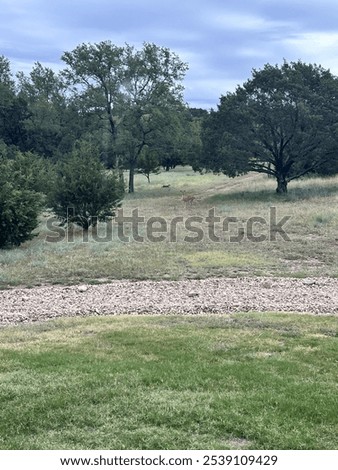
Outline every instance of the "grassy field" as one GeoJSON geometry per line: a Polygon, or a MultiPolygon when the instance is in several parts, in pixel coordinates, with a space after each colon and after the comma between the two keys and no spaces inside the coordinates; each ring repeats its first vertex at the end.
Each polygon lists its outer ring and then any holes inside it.
{"type": "Polygon", "coordinates": [[[161,279],[204,278],[210,276],[290,276],[299,277],[324,275],[336,277],[338,273],[337,231],[338,227],[338,177],[325,179],[315,178],[291,182],[287,196],[279,197],[275,194],[275,181],[262,175],[251,174],[235,179],[210,174],[200,175],[193,172],[188,168],[180,168],[152,176],[150,185],[142,175],[136,176],[136,194],[126,196],[122,206],[124,215],[130,217],[133,210],[138,210],[138,215],[149,221],[149,217],[157,217],[161,220],[153,223],[153,228],[164,229],[163,223],[167,224],[167,232],[153,234],[153,238],[162,236],[162,241],[151,241],[147,233],[147,224],[141,223],[138,228],[138,236],[143,236],[143,242],[133,239],[131,224],[124,224],[124,241],[118,235],[117,224],[100,224],[98,234],[100,241],[89,231],[88,240],[83,240],[83,233],[78,229],[73,229],[61,242],[55,230],[62,230],[46,224],[52,224],[51,214],[45,213],[41,220],[38,236],[16,249],[0,250],[0,287],[11,285],[35,285],[49,283],[101,282],[113,279],[161,279]],[[275,210],[275,218],[277,223],[285,217],[290,218],[283,226],[289,240],[285,239],[271,228],[271,210],[275,210]],[[196,198],[192,205],[183,203],[181,190],[196,198]],[[213,229],[207,218],[211,209],[219,220],[213,229]],[[218,238],[218,242],[210,239],[210,229],[218,238]],[[176,238],[170,235],[170,227],[177,234],[176,238]],[[237,222],[225,223],[230,218],[236,218],[237,222]],[[183,226],[190,222],[190,231],[183,226]],[[176,217],[182,219],[174,225],[176,217]],[[261,236],[266,240],[256,241],[261,236]],[[250,219],[252,228],[250,237],[250,219]]]}
{"type": "Polygon", "coordinates": [[[338,329],[336,318],[304,315],[251,313],[224,316],[114,317],[67,319],[22,327],[0,329],[0,449],[321,449],[338,449],[337,384],[338,329]]]}
{"type": "MultiPolygon", "coordinates": [[[[318,317],[308,315],[253,313],[222,316],[130,316],[64,319],[34,325],[0,328],[0,449],[338,449],[337,388],[338,321],[334,316],[318,317]]],[[[179,168],[174,171],[153,176],[150,185],[142,175],[136,177],[136,193],[125,197],[122,208],[125,217],[137,214],[145,220],[136,227],[124,222],[122,234],[116,222],[99,224],[98,234],[89,232],[86,239],[78,228],[63,234],[50,213],[43,214],[37,237],[18,248],[0,251],[0,287],[57,283],[68,284],[81,282],[96,283],[117,279],[182,279],[215,276],[338,276],[337,226],[338,178],[301,180],[291,184],[287,195],[279,198],[274,192],[275,182],[268,178],[251,174],[233,180],[222,176],[194,174],[189,168],[179,168]],[[182,192],[195,198],[191,205],[182,202],[182,192]],[[286,216],[283,236],[275,225],[286,216]],[[212,224],[211,215],[220,218],[212,224]]]]}

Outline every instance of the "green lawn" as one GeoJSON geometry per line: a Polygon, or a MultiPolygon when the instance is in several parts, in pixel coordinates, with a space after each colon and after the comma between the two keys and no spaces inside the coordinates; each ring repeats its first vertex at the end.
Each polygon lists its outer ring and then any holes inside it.
{"type": "Polygon", "coordinates": [[[131,316],[67,319],[19,327],[8,327],[0,329],[0,449],[324,449],[338,449],[338,401],[337,384],[338,326],[335,316],[319,317],[309,315],[252,313],[221,316],[131,316]]]}

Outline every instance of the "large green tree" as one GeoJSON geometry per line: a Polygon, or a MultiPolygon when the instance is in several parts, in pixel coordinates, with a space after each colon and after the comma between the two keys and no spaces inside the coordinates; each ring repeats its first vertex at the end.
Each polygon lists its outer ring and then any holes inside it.
{"type": "Polygon", "coordinates": [[[277,193],[286,193],[289,182],[306,174],[317,171],[324,165],[338,158],[337,126],[338,122],[338,79],[321,66],[306,64],[300,61],[289,63],[285,61],[280,67],[267,64],[262,70],[254,70],[252,77],[235,91],[222,97],[217,111],[211,112],[204,125],[203,132],[204,150],[198,166],[233,176],[251,171],[268,174],[277,179],[277,193]]]}
{"type": "Polygon", "coordinates": [[[103,134],[103,141],[108,143],[104,133],[108,130],[111,136],[111,148],[105,151],[114,153],[115,167],[129,169],[129,192],[134,192],[134,177],[144,146],[150,146],[156,132],[163,128],[167,109],[182,101],[182,87],[181,82],[187,67],[176,55],[168,49],[147,43],[139,50],[127,44],[122,47],[115,46],[109,40],[95,44],[82,44],[70,52],[65,52],[62,58],[67,64],[64,74],[69,84],[73,85],[78,99],[87,110],[101,119],[103,134]]]}
{"type": "Polygon", "coordinates": [[[129,144],[124,153],[124,164],[129,170],[129,179],[128,188],[129,192],[134,192],[134,174],[138,166],[139,159],[145,146],[152,147],[158,134],[163,132],[170,122],[170,113],[178,111],[182,105],[182,96],[183,88],[181,82],[188,66],[180,60],[178,56],[167,48],[161,47],[146,42],[141,50],[137,50],[133,47],[127,45],[125,49],[125,58],[126,70],[122,93],[123,109],[121,116],[121,126],[128,137],[129,144]]]}

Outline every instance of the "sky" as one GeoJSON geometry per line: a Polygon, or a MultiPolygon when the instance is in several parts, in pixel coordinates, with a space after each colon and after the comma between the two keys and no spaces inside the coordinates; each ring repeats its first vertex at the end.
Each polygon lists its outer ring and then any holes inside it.
{"type": "Polygon", "coordinates": [[[190,66],[184,81],[185,90],[184,99],[192,107],[216,109],[221,96],[232,91],[251,77],[252,69],[260,69],[267,63],[280,64],[285,60],[289,61],[298,60],[323,66],[338,76],[338,0],[49,0],[0,0],[0,54],[9,59],[13,73],[22,71],[28,74],[36,61],[57,71],[66,66],[61,60],[63,52],[72,50],[81,43],[95,43],[108,40],[117,45],[129,44],[141,49],[143,42],[149,42],[169,48],[190,66]]]}

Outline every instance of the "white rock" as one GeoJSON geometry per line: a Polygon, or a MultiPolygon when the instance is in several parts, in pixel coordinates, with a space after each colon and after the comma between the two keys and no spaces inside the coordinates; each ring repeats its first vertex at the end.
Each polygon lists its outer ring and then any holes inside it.
{"type": "Polygon", "coordinates": [[[80,292],[86,292],[88,290],[88,286],[84,285],[79,285],[81,286],[78,286],[77,290],[80,292]]]}
{"type": "Polygon", "coordinates": [[[197,292],[192,291],[187,294],[189,298],[190,297],[195,297],[199,296],[199,293],[197,292]]]}

